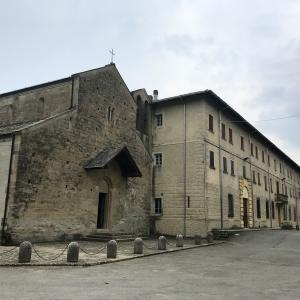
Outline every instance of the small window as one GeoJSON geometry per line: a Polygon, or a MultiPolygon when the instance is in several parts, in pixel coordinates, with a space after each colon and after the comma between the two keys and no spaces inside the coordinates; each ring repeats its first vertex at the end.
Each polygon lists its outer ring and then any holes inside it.
{"type": "Polygon", "coordinates": [[[255,150],[255,155],[256,159],[259,159],[258,154],[258,147],[256,145],[255,150]]]}
{"type": "Polygon", "coordinates": [[[257,218],[260,219],[261,217],[261,207],[260,198],[257,198],[256,204],[257,212],[257,218]]]}
{"type": "Polygon", "coordinates": [[[233,144],[233,133],[231,128],[229,128],[229,143],[233,144]]]}
{"type": "Polygon", "coordinates": [[[282,173],[282,164],[280,163],[279,165],[280,169],[280,173],[282,173]]]}
{"type": "Polygon", "coordinates": [[[215,152],[211,151],[209,153],[209,166],[211,169],[215,169],[214,160],[214,153],[215,152]]]}
{"type": "Polygon", "coordinates": [[[272,207],[271,205],[272,210],[271,211],[272,215],[272,219],[275,219],[275,212],[274,201],[272,201],[272,207]]]}
{"type": "Polygon", "coordinates": [[[247,179],[245,178],[247,178],[246,170],[246,166],[243,166],[243,178],[247,179]]]}
{"type": "Polygon", "coordinates": [[[270,177],[270,192],[273,193],[273,188],[272,179],[270,177]]]}
{"type": "Polygon", "coordinates": [[[251,144],[251,156],[254,156],[254,151],[253,148],[254,150],[253,143],[251,143],[251,144]]]}
{"type": "Polygon", "coordinates": [[[156,122],[156,127],[161,127],[163,124],[163,118],[162,114],[157,114],[156,116],[155,114],[156,122]]]}
{"type": "Polygon", "coordinates": [[[291,222],[292,218],[292,213],[291,206],[289,206],[289,219],[291,222]]]}
{"type": "Polygon", "coordinates": [[[269,219],[269,214],[270,216],[269,211],[269,202],[270,201],[266,200],[266,219],[269,219]]]}
{"type": "Polygon", "coordinates": [[[274,167],[275,173],[277,170],[277,163],[275,158],[274,160],[274,167]]]}
{"type": "Polygon", "coordinates": [[[231,160],[231,175],[234,176],[235,175],[234,168],[234,161],[231,160]]]}
{"type": "Polygon", "coordinates": [[[222,134],[221,135],[222,139],[226,140],[226,130],[225,125],[223,122],[221,126],[222,130],[221,129],[222,134]]]}
{"type": "Polygon", "coordinates": [[[268,154],[268,166],[270,166],[270,156],[268,154]]]}
{"type": "Polygon", "coordinates": [[[256,184],[256,180],[255,171],[252,171],[253,175],[253,183],[256,184]]]}
{"type": "Polygon", "coordinates": [[[154,154],[154,156],[155,162],[154,160],[155,166],[161,166],[162,164],[162,153],[158,153],[154,154]]]}
{"type": "Polygon", "coordinates": [[[257,179],[258,185],[261,185],[261,182],[260,173],[257,173],[257,179]]]}
{"type": "Polygon", "coordinates": [[[286,222],[287,218],[287,205],[284,205],[283,210],[283,220],[285,220],[286,222]]]}
{"type": "Polygon", "coordinates": [[[233,218],[234,216],[234,205],[233,196],[232,194],[228,194],[228,218],[233,218]]]}
{"type": "Polygon", "coordinates": [[[294,207],[294,219],[295,223],[297,219],[297,210],[295,206],[294,207]]]}
{"type": "Polygon", "coordinates": [[[267,182],[267,178],[265,175],[264,178],[265,191],[268,191],[267,182]]]}
{"type": "Polygon", "coordinates": [[[244,147],[244,138],[245,137],[241,136],[241,150],[244,151],[245,150],[244,147]]]}
{"type": "Polygon", "coordinates": [[[211,115],[209,115],[209,130],[212,132],[214,132],[214,128],[212,127],[214,127],[213,120],[213,116],[211,115]]]}
{"type": "Polygon", "coordinates": [[[154,204],[154,213],[160,215],[158,214],[162,214],[162,199],[160,198],[155,198],[154,201],[155,199],[154,204]]]}
{"type": "Polygon", "coordinates": [[[262,153],[262,162],[265,163],[265,154],[263,150],[262,153]]]}
{"type": "Polygon", "coordinates": [[[223,173],[228,173],[227,168],[227,158],[225,157],[223,157],[223,173]]]}

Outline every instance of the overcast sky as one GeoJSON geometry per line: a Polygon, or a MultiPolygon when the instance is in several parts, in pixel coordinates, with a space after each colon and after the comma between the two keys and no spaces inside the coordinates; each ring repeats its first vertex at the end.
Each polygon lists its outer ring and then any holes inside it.
{"type": "Polygon", "coordinates": [[[113,48],[116,53],[115,59],[117,67],[131,90],[145,87],[150,94],[153,89],[159,89],[159,98],[206,89],[211,89],[241,114],[300,165],[300,118],[296,117],[273,121],[256,121],[289,116],[300,115],[300,0],[206,0],[125,0],[42,0],[0,0],[0,93],[48,81],[59,79],[84,70],[102,66],[110,62],[109,49],[113,48]]]}

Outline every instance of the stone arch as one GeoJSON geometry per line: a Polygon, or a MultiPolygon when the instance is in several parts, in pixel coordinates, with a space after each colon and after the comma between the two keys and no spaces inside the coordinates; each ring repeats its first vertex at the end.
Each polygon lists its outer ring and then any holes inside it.
{"type": "Polygon", "coordinates": [[[249,192],[247,187],[245,185],[243,188],[242,194],[242,198],[247,198],[248,200],[249,196],[249,192]]]}

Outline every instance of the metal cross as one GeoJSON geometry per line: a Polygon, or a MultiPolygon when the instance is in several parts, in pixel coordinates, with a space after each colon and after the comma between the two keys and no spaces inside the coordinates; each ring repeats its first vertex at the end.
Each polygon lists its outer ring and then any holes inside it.
{"type": "Polygon", "coordinates": [[[111,63],[113,63],[113,60],[115,53],[113,49],[112,49],[109,51],[111,55],[111,63]]]}

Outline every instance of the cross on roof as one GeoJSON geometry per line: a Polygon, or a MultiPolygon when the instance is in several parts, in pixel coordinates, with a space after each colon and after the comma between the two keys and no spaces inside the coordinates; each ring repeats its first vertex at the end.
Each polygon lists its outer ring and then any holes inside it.
{"type": "Polygon", "coordinates": [[[111,63],[113,63],[113,59],[115,55],[115,53],[113,49],[112,49],[109,51],[111,55],[111,63]]]}

